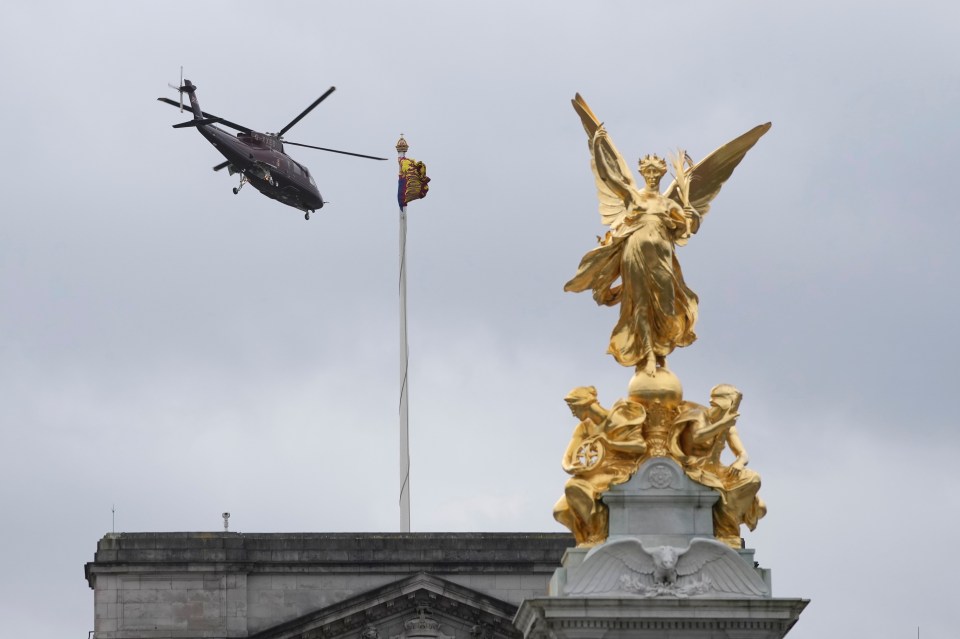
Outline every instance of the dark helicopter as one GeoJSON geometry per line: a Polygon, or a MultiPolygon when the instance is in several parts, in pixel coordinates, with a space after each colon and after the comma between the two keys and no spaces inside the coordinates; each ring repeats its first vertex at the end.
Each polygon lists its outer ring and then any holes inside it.
{"type": "Polygon", "coordinates": [[[329,89],[277,133],[262,133],[202,111],[196,96],[197,86],[185,79],[179,87],[172,87],[180,91],[180,102],[162,97],[157,99],[183,110],[183,93],[188,93],[194,119],[172,126],[176,128],[194,127],[225,157],[225,161],[213,167],[214,172],[226,167],[231,175],[237,173],[241,175],[239,186],[232,189],[236,195],[247,181],[264,195],[305,212],[305,219],[309,220],[310,214],[324,205],[323,199],[307,167],[287,155],[284,150],[284,144],[298,146],[376,160],[387,160],[377,157],[283,140],[283,135],[332,93],[335,87],[329,89]],[[235,136],[215,125],[221,125],[239,131],[235,136]]]}

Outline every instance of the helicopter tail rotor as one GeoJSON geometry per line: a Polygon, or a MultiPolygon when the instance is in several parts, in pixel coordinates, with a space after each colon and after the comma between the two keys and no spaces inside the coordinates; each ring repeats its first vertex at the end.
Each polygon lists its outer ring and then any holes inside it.
{"type": "Polygon", "coordinates": [[[180,71],[180,81],[179,86],[175,86],[172,84],[168,83],[168,86],[173,89],[178,91],[180,99],[179,104],[180,112],[183,113],[183,94],[186,89],[184,85],[183,76],[183,67],[181,64],[180,71]]]}

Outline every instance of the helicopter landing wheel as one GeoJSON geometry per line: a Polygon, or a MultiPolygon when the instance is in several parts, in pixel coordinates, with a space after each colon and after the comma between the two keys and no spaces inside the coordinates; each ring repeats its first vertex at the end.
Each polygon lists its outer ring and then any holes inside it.
{"type": "Polygon", "coordinates": [[[237,195],[239,193],[239,189],[236,187],[235,186],[232,190],[235,195],[237,195]]]}
{"type": "Polygon", "coordinates": [[[309,212],[305,212],[305,217],[304,215],[305,220],[309,220],[310,218],[310,212],[308,211],[309,212]]]}

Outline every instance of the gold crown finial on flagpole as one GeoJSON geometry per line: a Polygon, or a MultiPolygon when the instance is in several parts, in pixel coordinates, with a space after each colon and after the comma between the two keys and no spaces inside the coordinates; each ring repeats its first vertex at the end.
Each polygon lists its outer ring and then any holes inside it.
{"type": "Polygon", "coordinates": [[[404,138],[401,132],[401,136],[396,145],[396,149],[399,155],[404,156],[409,148],[408,144],[404,138]]]}

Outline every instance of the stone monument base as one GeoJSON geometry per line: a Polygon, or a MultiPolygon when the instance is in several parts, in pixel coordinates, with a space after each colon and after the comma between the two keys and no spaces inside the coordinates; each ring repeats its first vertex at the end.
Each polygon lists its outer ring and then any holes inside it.
{"type": "Polygon", "coordinates": [[[513,623],[526,639],[554,638],[559,639],[663,639],[778,639],[784,637],[797,620],[807,601],[799,599],[768,599],[747,601],[735,599],[693,599],[665,598],[639,599],[633,598],[550,597],[524,600],[513,623]]]}
{"type": "Polygon", "coordinates": [[[521,605],[513,623],[526,639],[633,639],[637,638],[704,639],[780,639],[790,630],[809,601],[772,598],[771,572],[755,563],[753,549],[734,549],[714,538],[712,510],[719,493],[688,478],[673,459],[658,456],[644,462],[630,480],[609,490],[601,499],[609,507],[609,536],[605,542],[594,547],[568,548],[551,580],[547,597],[526,599],[521,605]]]}

